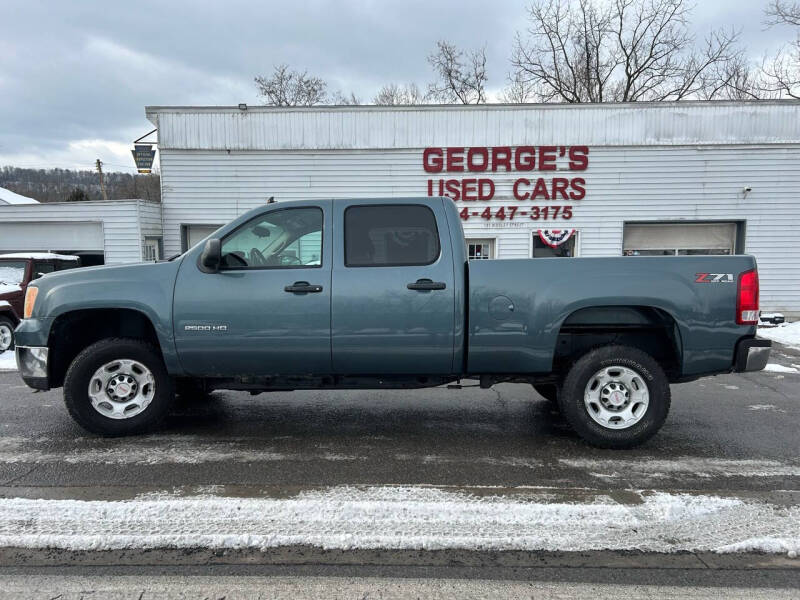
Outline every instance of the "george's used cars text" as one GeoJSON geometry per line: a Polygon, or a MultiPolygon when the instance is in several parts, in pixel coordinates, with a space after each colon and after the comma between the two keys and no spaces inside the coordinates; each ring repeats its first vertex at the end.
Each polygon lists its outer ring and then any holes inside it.
{"type": "Polygon", "coordinates": [[[758,276],[753,256],[633,257],[468,261],[459,215],[450,198],[407,198],[315,200],[268,204],[242,215],[178,257],[157,264],[88,268],[44,276],[28,287],[24,318],[17,329],[17,358],[24,381],[36,390],[62,387],[69,413],[85,429],[103,435],[126,435],[151,430],[168,411],[175,395],[222,388],[258,392],[304,389],[408,388],[431,387],[475,377],[485,388],[499,382],[525,382],[558,407],[579,436],[598,447],[625,448],[645,442],[662,427],[670,407],[670,385],[713,374],[763,369],[769,356],[771,342],[755,338],[758,315],[758,276]]]}

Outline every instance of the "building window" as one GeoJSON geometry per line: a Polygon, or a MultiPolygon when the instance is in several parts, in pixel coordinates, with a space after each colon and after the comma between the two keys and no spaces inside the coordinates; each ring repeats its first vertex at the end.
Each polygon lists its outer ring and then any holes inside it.
{"type": "Polygon", "coordinates": [[[575,257],[577,233],[576,231],[572,231],[568,238],[562,241],[550,240],[543,236],[541,232],[533,232],[533,250],[532,254],[533,258],[571,257],[575,257]]]}
{"type": "Polygon", "coordinates": [[[161,238],[155,237],[145,237],[142,249],[142,254],[143,260],[147,262],[160,260],[161,256],[160,245],[161,247],[161,238]]]}
{"type": "Polygon", "coordinates": [[[467,239],[468,257],[471,260],[495,259],[495,241],[490,239],[467,239]]]}
{"type": "Polygon", "coordinates": [[[646,224],[624,224],[623,256],[671,256],[702,255],[730,255],[735,253],[737,236],[737,223],[650,223],[646,224]]]}

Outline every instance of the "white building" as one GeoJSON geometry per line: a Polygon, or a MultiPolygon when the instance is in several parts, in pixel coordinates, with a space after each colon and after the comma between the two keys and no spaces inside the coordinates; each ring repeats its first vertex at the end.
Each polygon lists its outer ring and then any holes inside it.
{"type": "Polygon", "coordinates": [[[97,201],[0,205],[0,254],[27,251],[44,251],[81,256],[83,265],[129,263],[158,258],[161,239],[161,213],[159,204],[142,200],[119,200],[115,201],[97,201]]]}
{"type": "Polygon", "coordinates": [[[147,107],[146,116],[158,128],[165,254],[177,253],[209,234],[214,228],[273,196],[280,202],[304,198],[449,195],[461,209],[472,257],[501,259],[558,255],[597,256],[636,254],[753,253],[760,266],[762,309],[800,315],[800,101],[549,105],[410,106],[400,107],[353,106],[300,108],[232,107],[147,107]]]}

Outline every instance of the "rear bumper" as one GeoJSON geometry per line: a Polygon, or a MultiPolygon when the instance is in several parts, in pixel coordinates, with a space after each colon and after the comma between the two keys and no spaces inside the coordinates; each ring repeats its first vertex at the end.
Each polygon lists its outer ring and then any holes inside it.
{"type": "Polygon", "coordinates": [[[29,387],[41,390],[49,390],[48,371],[48,365],[49,351],[47,347],[16,346],[15,352],[17,365],[23,380],[29,387]]]}
{"type": "Polygon", "coordinates": [[[734,361],[734,371],[738,372],[753,371],[763,370],[769,359],[772,342],[768,340],[756,338],[746,338],[741,340],[737,343],[734,361]]]}

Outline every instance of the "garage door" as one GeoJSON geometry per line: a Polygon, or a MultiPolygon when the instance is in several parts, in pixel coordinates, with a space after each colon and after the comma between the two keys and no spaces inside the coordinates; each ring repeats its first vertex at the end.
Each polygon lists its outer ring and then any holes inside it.
{"type": "Polygon", "coordinates": [[[102,253],[104,249],[103,231],[100,223],[81,222],[13,223],[0,223],[0,252],[7,251],[94,251],[102,253]]]}
{"type": "Polygon", "coordinates": [[[630,256],[645,255],[698,255],[707,254],[726,255],[735,253],[737,227],[736,223],[688,223],[684,224],[626,224],[624,230],[623,253],[630,256]]]}
{"type": "Polygon", "coordinates": [[[183,225],[185,246],[183,249],[184,251],[192,247],[218,229],[222,225],[183,225]]]}

